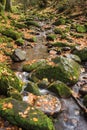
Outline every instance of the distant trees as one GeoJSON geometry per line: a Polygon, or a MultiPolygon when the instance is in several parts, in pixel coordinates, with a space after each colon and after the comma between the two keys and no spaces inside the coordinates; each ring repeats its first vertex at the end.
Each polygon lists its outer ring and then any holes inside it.
{"type": "Polygon", "coordinates": [[[12,0],[6,0],[5,9],[6,11],[11,12],[12,10],[12,0]]]}
{"type": "Polygon", "coordinates": [[[12,10],[12,0],[0,0],[0,4],[3,6],[6,11],[11,12],[12,10]]]}

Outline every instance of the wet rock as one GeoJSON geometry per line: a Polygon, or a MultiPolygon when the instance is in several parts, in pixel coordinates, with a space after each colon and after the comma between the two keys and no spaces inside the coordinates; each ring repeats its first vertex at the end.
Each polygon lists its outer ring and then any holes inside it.
{"type": "Polygon", "coordinates": [[[70,51],[72,49],[69,47],[63,47],[62,50],[65,51],[70,51]]]}
{"type": "Polygon", "coordinates": [[[86,47],[82,49],[76,48],[73,52],[73,54],[78,55],[82,61],[86,61],[87,59],[87,47],[86,47]]]}
{"type": "Polygon", "coordinates": [[[56,53],[58,52],[54,50],[50,50],[49,53],[49,54],[54,55],[58,54],[56,53]]]}
{"type": "Polygon", "coordinates": [[[55,129],[52,122],[50,118],[47,117],[44,113],[32,106],[31,106],[25,102],[21,102],[11,98],[6,99],[2,100],[0,102],[0,115],[5,118],[7,119],[5,120],[7,120],[14,125],[20,126],[22,128],[26,130],[32,129],[33,130],[42,130],[40,129],[44,130],[46,129],[47,130],[55,130],[55,129]]]}
{"type": "Polygon", "coordinates": [[[81,60],[77,55],[71,54],[66,54],[65,56],[68,58],[70,58],[79,63],[81,62],[81,60]]]}
{"type": "Polygon", "coordinates": [[[39,88],[47,88],[47,87],[49,84],[49,82],[47,78],[43,78],[41,81],[40,80],[38,84],[39,88]]]}
{"type": "Polygon", "coordinates": [[[57,81],[54,82],[48,86],[48,90],[52,91],[53,92],[59,96],[65,98],[67,98],[71,96],[71,91],[67,85],[62,82],[57,80],[57,81]]]}
{"type": "Polygon", "coordinates": [[[33,82],[29,81],[25,89],[24,90],[32,93],[36,95],[40,95],[40,92],[38,87],[37,84],[36,84],[33,82]]]}
{"type": "Polygon", "coordinates": [[[66,21],[66,18],[62,17],[59,17],[61,18],[57,18],[59,19],[57,20],[52,24],[57,26],[61,25],[65,25],[66,21]]]}
{"type": "Polygon", "coordinates": [[[42,66],[40,66],[33,72],[31,76],[32,80],[36,79],[40,79],[40,80],[44,78],[49,78],[47,79],[51,81],[58,80],[59,80],[65,83],[73,84],[77,82],[80,74],[80,65],[73,60],[62,56],[54,58],[52,60],[47,62],[47,63],[42,66]]]}
{"type": "Polygon", "coordinates": [[[10,28],[5,28],[4,26],[4,28],[0,30],[1,34],[6,35],[4,36],[10,37],[15,40],[19,39],[19,38],[23,37],[22,33],[20,33],[10,28]]]}
{"type": "Polygon", "coordinates": [[[46,36],[48,37],[46,39],[49,41],[54,41],[56,39],[56,35],[54,34],[50,34],[46,36]]]}
{"type": "Polygon", "coordinates": [[[46,60],[42,59],[40,60],[38,60],[38,61],[31,64],[32,63],[28,64],[24,64],[23,67],[23,71],[30,72],[36,69],[40,66],[44,65],[46,62],[46,60]]]}
{"type": "Polygon", "coordinates": [[[79,94],[86,95],[87,95],[87,84],[84,84],[79,91],[81,93],[79,94]]]}
{"type": "Polygon", "coordinates": [[[8,92],[9,93],[11,89],[15,89],[13,90],[20,92],[22,89],[22,84],[18,78],[16,76],[13,71],[12,71],[6,66],[2,64],[0,64],[0,95],[1,95],[9,96],[8,92]]]}
{"type": "Polygon", "coordinates": [[[14,62],[20,62],[26,60],[26,52],[20,49],[15,49],[11,57],[14,62]]]}
{"type": "Polygon", "coordinates": [[[87,95],[85,95],[83,100],[83,104],[87,107],[87,95]]]}
{"type": "Polygon", "coordinates": [[[19,46],[23,46],[24,44],[24,40],[22,38],[18,38],[20,39],[17,39],[15,43],[19,46]]]}
{"type": "Polygon", "coordinates": [[[35,107],[40,110],[47,114],[48,115],[53,115],[58,113],[59,111],[60,113],[61,108],[61,104],[58,98],[52,95],[48,94],[49,95],[45,95],[38,97],[35,103],[35,107]]]}
{"type": "Polygon", "coordinates": [[[40,28],[40,27],[39,23],[35,21],[28,20],[24,23],[28,26],[34,26],[40,28]]]}

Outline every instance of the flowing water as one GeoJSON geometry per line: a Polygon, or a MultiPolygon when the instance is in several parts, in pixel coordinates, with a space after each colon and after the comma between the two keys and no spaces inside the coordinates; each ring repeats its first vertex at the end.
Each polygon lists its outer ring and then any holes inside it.
{"type": "MultiPolygon", "coordinates": [[[[84,116],[82,111],[78,105],[76,103],[73,98],[70,98],[66,99],[60,99],[62,104],[62,112],[57,115],[56,119],[54,119],[54,123],[56,130],[87,130],[87,122],[84,116]]],[[[43,30],[44,31],[39,31],[39,35],[37,35],[37,42],[36,46],[32,47],[34,48],[29,49],[25,49],[27,53],[27,60],[30,61],[38,59],[43,59],[48,57],[47,48],[45,45],[46,40],[45,42],[46,33],[51,32],[52,32],[52,28],[51,30],[48,30],[48,32],[43,30]]],[[[12,68],[17,71],[17,75],[21,80],[27,84],[28,80],[27,79],[28,73],[24,72],[21,71],[22,65],[23,67],[24,62],[20,63],[16,63],[12,65],[12,68]]],[[[85,72],[81,74],[81,75],[77,84],[73,86],[73,88],[78,94],[79,88],[80,88],[78,84],[82,83],[83,82],[87,82],[87,71],[86,69],[85,72]]],[[[43,94],[49,93],[50,92],[44,89],[40,92],[43,94]]],[[[27,100],[27,97],[22,98],[25,100],[27,100]]],[[[87,69],[87,63],[85,67],[87,69]]],[[[24,88],[26,86],[25,84],[24,88]]],[[[43,24],[42,25],[43,27],[43,24]]]]}

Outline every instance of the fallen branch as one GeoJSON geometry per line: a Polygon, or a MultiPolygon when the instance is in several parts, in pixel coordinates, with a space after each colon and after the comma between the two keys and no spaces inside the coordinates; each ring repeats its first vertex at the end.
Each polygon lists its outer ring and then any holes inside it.
{"type": "Polygon", "coordinates": [[[83,111],[83,112],[87,114],[87,108],[80,102],[79,97],[80,96],[75,96],[78,94],[73,91],[72,92],[72,97],[78,105],[83,111]]]}

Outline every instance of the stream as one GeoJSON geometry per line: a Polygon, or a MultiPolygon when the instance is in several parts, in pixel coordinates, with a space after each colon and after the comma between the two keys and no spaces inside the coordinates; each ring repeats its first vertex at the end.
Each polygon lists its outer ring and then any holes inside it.
{"type": "MultiPolygon", "coordinates": [[[[56,130],[87,130],[87,123],[86,118],[85,118],[81,109],[76,103],[74,99],[71,97],[72,98],[64,99],[60,99],[60,100],[62,104],[62,113],[61,111],[58,115],[57,113],[55,120],[54,118],[54,123],[56,130]]],[[[27,61],[30,61],[40,59],[44,59],[48,57],[49,55],[47,51],[47,47],[45,46],[46,42],[45,38],[47,33],[52,32],[52,29],[48,30],[43,30],[45,29],[38,31],[39,35],[36,35],[37,39],[37,41],[36,45],[32,48],[25,48],[25,50],[27,54],[27,61]]],[[[12,68],[15,72],[16,71],[17,76],[24,82],[27,84],[28,80],[27,79],[28,73],[24,72],[22,72],[22,67],[24,63],[25,62],[20,62],[22,63],[13,63],[12,68]]],[[[83,71],[80,77],[79,76],[79,81],[72,87],[74,91],[78,93],[78,92],[80,88],[79,84],[85,83],[83,82],[87,83],[87,63],[83,64],[85,68],[84,73],[83,71]]],[[[42,94],[51,93],[49,92],[44,89],[45,90],[41,91],[42,94]]],[[[26,100],[27,100],[25,96],[23,99],[26,100]]],[[[44,22],[43,24],[40,25],[43,26],[44,26],[44,22]]]]}

